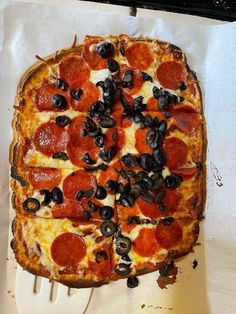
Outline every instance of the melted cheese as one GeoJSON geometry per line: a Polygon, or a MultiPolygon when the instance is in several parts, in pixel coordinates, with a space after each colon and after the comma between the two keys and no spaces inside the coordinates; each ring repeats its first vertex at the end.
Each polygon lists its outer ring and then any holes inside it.
{"type": "Polygon", "coordinates": [[[89,225],[82,225],[78,227],[73,226],[71,221],[67,219],[55,219],[55,220],[39,218],[34,219],[30,218],[25,218],[21,222],[22,231],[24,239],[27,239],[27,247],[29,251],[33,254],[38,255],[40,263],[46,267],[50,271],[53,276],[57,276],[59,270],[65,269],[61,267],[54,262],[51,255],[51,246],[56,237],[63,233],[68,232],[74,233],[82,237],[85,242],[87,250],[86,255],[83,260],[79,264],[79,269],[83,269],[88,268],[88,260],[94,260],[93,250],[98,246],[95,241],[96,237],[101,236],[100,230],[96,228],[96,226],[91,224],[89,225]],[[92,229],[93,233],[86,236],[84,232],[89,229],[92,229]]]}

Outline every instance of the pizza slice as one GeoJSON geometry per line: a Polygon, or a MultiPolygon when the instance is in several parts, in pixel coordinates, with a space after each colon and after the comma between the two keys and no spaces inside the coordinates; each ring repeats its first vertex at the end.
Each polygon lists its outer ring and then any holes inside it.
{"type": "Polygon", "coordinates": [[[184,255],[191,251],[197,239],[199,230],[197,220],[187,219],[175,219],[171,217],[166,217],[166,218],[154,220],[151,223],[144,219],[139,223],[130,223],[122,222],[119,226],[119,234],[115,239],[113,243],[114,256],[113,257],[112,279],[115,280],[131,276],[141,275],[161,268],[168,263],[171,259],[179,257],[184,255]]]}
{"type": "Polygon", "coordinates": [[[51,218],[71,218],[88,221],[96,219],[97,220],[110,219],[117,220],[117,215],[115,209],[115,196],[114,191],[109,184],[118,180],[119,170],[122,167],[118,159],[109,165],[103,164],[102,169],[91,166],[88,168],[65,169],[44,167],[26,167],[23,172],[17,174],[21,179],[12,181],[12,187],[14,191],[12,197],[13,205],[17,213],[40,217],[51,218]]]}
{"type": "MultiPolygon", "coordinates": [[[[20,265],[25,269],[36,275],[47,277],[51,280],[55,280],[71,287],[81,288],[97,286],[108,283],[110,279],[111,261],[110,249],[112,244],[111,238],[108,234],[108,228],[99,229],[98,223],[92,222],[85,222],[83,223],[66,219],[55,219],[33,218],[17,215],[13,224],[13,230],[14,238],[11,244],[20,265]]],[[[115,224],[110,223],[111,226],[109,230],[114,233],[115,224]]]]}

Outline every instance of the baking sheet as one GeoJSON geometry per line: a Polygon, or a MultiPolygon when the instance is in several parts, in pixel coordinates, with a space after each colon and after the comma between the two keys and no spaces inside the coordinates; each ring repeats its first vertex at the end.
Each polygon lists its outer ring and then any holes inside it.
{"type": "Polygon", "coordinates": [[[22,72],[35,61],[34,57],[37,53],[42,57],[56,50],[70,45],[76,32],[80,41],[86,34],[101,35],[125,33],[131,36],[144,35],[168,41],[179,46],[185,51],[190,65],[197,73],[203,93],[208,136],[208,157],[207,161],[208,177],[208,194],[206,208],[206,219],[201,225],[201,233],[199,241],[202,245],[196,247],[195,253],[189,255],[178,263],[179,267],[178,282],[166,290],[160,290],[156,282],[158,272],[140,277],[140,287],[131,290],[126,287],[126,282],[122,280],[101,288],[95,289],[87,313],[170,313],[179,314],[236,313],[236,265],[235,261],[236,233],[236,212],[234,208],[236,197],[234,190],[235,179],[236,135],[236,91],[235,87],[236,65],[235,57],[236,45],[236,23],[213,26],[208,26],[167,18],[163,19],[137,18],[118,15],[83,11],[79,9],[59,6],[13,2],[0,12],[0,107],[0,190],[1,194],[0,237],[1,252],[0,257],[0,314],[11,313],[9,305],[14,298],[12,284],[14,280],[14,266],[11,250],[7,253],[8,241],[8,226],[13,213],[8,217],[8,147],[11,135],[10,123],[13,110],[12,106],[16,86],[22,72]],[[199,261],[199,265],[194,271],[191,264],[195,258],[199,261]]]}

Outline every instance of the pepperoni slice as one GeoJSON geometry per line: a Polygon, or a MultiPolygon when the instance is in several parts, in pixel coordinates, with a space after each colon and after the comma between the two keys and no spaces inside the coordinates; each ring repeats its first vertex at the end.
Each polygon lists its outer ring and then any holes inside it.
{"type": "Polygon", "coordinates": [[[56,124],[53,122],[48,122],[39,126],[37,130],[34,132],[33,137],[33,142],[37,150],[46,155],[49,156],[62,151],[65,151],[67,146],[68,140],[68,134],[66,129],[60,127],[56,124]]]}
{"type": "Polygon", "coordinates": [[[177,86],[180,81],[184,80],[184,71],[183,67],[179,62],[173,61],[167,61],[160,64],[156,72],[157,78],[160,83],[163,87],[175,90],[178,88],[177,86]]]}
{"type": "MultiPolygon", "coordinates": [[[[75,172],[73,172],[64,179],[63,184],[63,193],[66,199],[72,200],[75,199],[77,191],[82,191],[93,190],[95,195],[97,185],[95,177],[90,173],[89,173],[84,170],[78,170],[75,172]]],[[[81,202],[82,204],[85,199],[87,203],[87,201],[92,198],[90,197],[86,198],[82,198],[81,202]]]]}
{"type": "Polygon", "coordinates": [[[174,246],[180,242],[182,238],[182,228],[178,222],[176,221],[171,222],[173,223],[167,224],[166,224],[164,220],[163,220],[159,222],[156,227],[156,239],[160,246],[166,249],[168,249],[174,246]]]}
{"type": "Polygon", "coordinates": [[[55,84],[50,84],[46,83],[41,86],[33,91],[34,100],[39,111],[63,111],[67,109],[68,109],[68,103],[69,101],[68,96],[66,92],[64,92],[55,86],[55,84]],[[53,104],[52,106],[51,100],[52,96],[56,94],[60,94],[64,96],[67,100],[67,107],[66,107],[62,109],[56,108],[53,104]]]}
{"type": "Polygon", "coordinates": [[[89,65],[92,70],[98,70],[103,69],[107,67],[107,60],[101,57],[96,51],[96,44],[102,41],[100,40],[102,39],[91,39],[83,45],[82,57],[85,62],[89,65]]]}
{"type": "Polygon", "coordinates": [[[158,104],[157,99],[153,98],[155,97],[150,97],[148,101],[147,100],[146,109],[148,111],[157,111],[158,109],[158,104]]]}
{"type": "Polygon", "coordinates": [[[49,190],[54,187],[59,185],[61,181],[61,177],[62,178],[60,169],[50,168],[40,168],[34,167],[29,169],[29,180],[32,186],[37,189],[47,189],[49,190]]]}
{"type": "Polygon", "coordinates": [[[128,61],[130,66],[136,68],[140,70],[146,70],[152,64],[154,60],[153,55],[150,49],[147,44],[143,43],[135,43],[128,47],[125,51],[125,55],[128,61]]]}
{"type": "Polygon", "coordinates": [[[81,88],[83,92],[84,93],[80,96],[80,100],[78,101],[73,99],[71,103],[72,108],[76,111],[84,112],[88,112],[92,104],[98,100],[99,100],[100,92],[98,87],[96,87],[96,85],[89,81],[88,81],[83,84],[82,84],[81,88]]]}
{"type": "Polygon", "coordinates": [[[70,88],[74,88],[73,89],[81,87],[81,86],[85,81],[89,80],[90,74],[90,70],[87,64],[83,61],[81,57],[75,56],[70,56],[66,58],[59,64],[59,70],[60,78],[68,84],[70,88]]]}
{"type": "Polygon", "coordinates": [[[151,147],[147,144],[146,140],[146,136],[149,130],[150,130],[149,128],[143,129],[142,130],[141,128],[137,130],[135,134],[135,148],[139,151],[137,152],[144,153],[152,153],[152,151],[151,147]]]}
{"type": "Polygon", "coordinates": [[[63,233],[56,237],[51,246],[51,255],[54,262],[60,266],[71,266],[77,264],[85,257],[86,253],[86,245],[83,239],[78,235],[74,233],[68,232],[64,233],[63,233]]]}
{"type": "Polygon", "coordinates": [[[141,71],[140,71],[136,69],[132,69],[128,67],[126,66],[128,65],[121,65],[120,68],[119,76],[121,80],[123,79],[124,75],[127,70],[133,70],[134,74],[133,77],[133,81],[134,87],[130,89],[128,88],[123,88],[124,92],[128,94],[132,95],[138,92],[142,86],[143,82],[142,74],[141,71]]]}
{"type": "Polygon", "coordinates": [[[170,212],[171,213],[178,211],[178,207],[180,203],[181,199],[181,195],[175,190],[173,190],[165,189],[165,196],[163,200],[165,207],[166,208],[164,212],[167,216],[170,212]]]}
{"type": "Polygon", "coordinates": [[[172,115],[176,123],[176,126],[182,131],[188,134],[190,134],[194,132],[198,127],[200,123],[201,119],[200,115],[191,107],[189,106],[184,106],[180,108],[175,110],[174,111],[172,115]]]}
{"type": "Polygon", "coordinates": [[[76,200],[63,200],[65,201],[61,204],[55,204],[52,209],[52,214],[53,218],[71,218],[84,219],[84,209],[81,203],[76,200]]]}
{"type": "Polygon", "coordinates": [[[164,206],[165,204],[165,210],[163,211],[160,210],[158,205],[154,203],[150,203],[146,202],[140,198],[136,201],[137,205],[139,206],[139,210],[141,211],[143,215],[152,219],[153,219],[164,216],[168,216],[169,214],[177,211],[181,198],[180,194],[175,190],[173,190],[165,189],[165,196],[163,200],[164,206]]]}
{"type": "Polygon", "coordinates": [[[191,167],[193,168],[186,168],[172,169],[171,172],[172,173],[180,176],[184,179],[182,180],[187,180],[191,178],[196,175],[197,171],[197,168],[195,167],[191,167]]]}
{"type": "Polygon", "coordinates": [[[159,217],[164,214],[159,209],[158,205],[154,203],[150,203],[146,202],[140,198],[136,201],[139,207],[139,208],[143,215],[152,219],[159,217]]]}
{"type": "Polygon", "coordinates": [[[133,248],[137,254],[138,253],[141,256],[145,257],[149,257],[154,255],[159,251],[160,247],[157,242],[155,234],[155,229],[144,228],[140,230],[139,234],[135,239],[133,243],[133,248]]]}
{"type": "Polygon", "coordinates": [[[187,160],[188,154],[188,148],[186,144],[181,140],[180,139],[175,137],[167,138],[164,144],[164,149],[167,155],[167,166],[171,169],[177,169],[185,164],[187,160]]]}
{"type": "Polygon", "coordinates": [[[104,147],[106,151],[110,148],[109,147],[115,146],[119,148],[120,148],[123,146],[124,142],[124,133],[123,129],[119,128],[111,128],[107,130],[105,134],[106,136],[104,144],[104,147]]]}
{"type": "Polygon", "coordinates": [[[83,156],[85,153],[89,153],[90,157],[95,160],[97,159],[99,151],[99,148],[95,146],[94,140],[92,137],[88,136],[83,136],[82,129],[83,131],[84,127],[85,116],[83,115],[74,118],[68,128],[69,140],[68,146],[67,149],[68,155],[72,163],[77,166],[82,166],[86,165],[84,161],[83,160],[83,156]]]}
{"type": "Polygon", "coordinates": [[[106,182],[110,180],[115,180],[116,182],[119,176],[119,170],[121,169],[121,165],[120,161],[117,161],[115,162],[106,169],[108,170],[102,171],[101,171],[99,176],[98,179],[98,183],[101,185],[105,186],[106,182]]]}

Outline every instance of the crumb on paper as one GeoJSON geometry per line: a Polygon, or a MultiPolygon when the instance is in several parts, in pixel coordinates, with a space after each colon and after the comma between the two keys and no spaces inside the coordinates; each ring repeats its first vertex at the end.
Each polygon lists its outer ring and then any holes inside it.
{"type": "Polygon", "coordinates": [[[13,295],[10,297],[15,298],[15,295],[11,294],[13,295]]]}
{"type": "Polygon", "coordinates": [[[194,260],[192,264],[193,269],[195,269],[198,265],[198,261],[196,260],[194,260]]]}
{"type": "Polygon", "coordinates": [[[219,172],[218,168],[216,166],[213,162],[210,162],[210,168],[213,176],[215,180],[217,186],[219,187],[223,186],[222,177],[219,172]]]}
{"type": "Polygon", "coordinates": [[[169,310],[172,311],[173,309],[173,307],[167,307],[159,306],[149,305],[147,306],[148,308],[159,309],[169,310]]]}
{"type": "Polygon", "coordinates": [[[7,293],[10,294],[11,292],[11,290],[7,290],[7,293]]]}
{"type": "Polygon", "coordinates": [[[142,310],[145,306],[145,304],[142,304],[141,306],[142,310]]]}
{"type": "Polygon", "coordinates": [[[174,284],[176,281],[177,276],[178,272],[178,268],[175,266],[174,266],[170,269],[169,270],[167,275],[166,273],[166,276],[160,274],[160,275],[157,280],[158,286],[162,289],[167,289],[167,286],[170,285],[174,284]]]}

